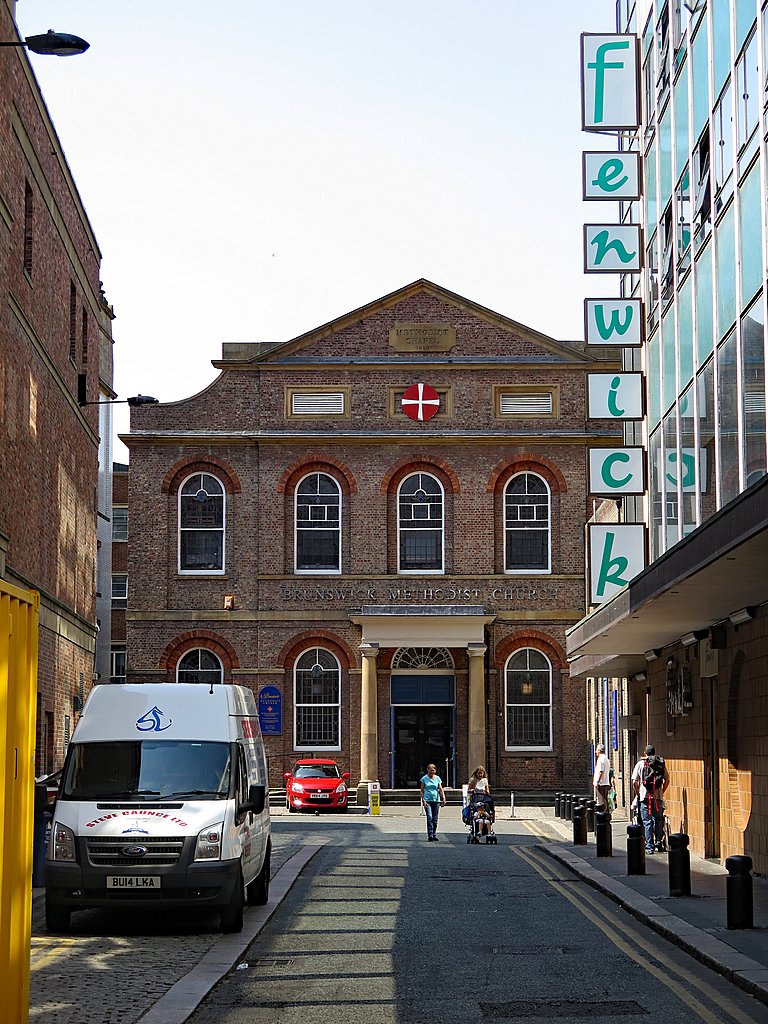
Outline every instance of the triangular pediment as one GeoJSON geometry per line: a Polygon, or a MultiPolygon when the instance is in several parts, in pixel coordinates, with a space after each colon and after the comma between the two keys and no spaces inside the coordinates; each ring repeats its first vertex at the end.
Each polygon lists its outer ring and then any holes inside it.
{"type": "Polygon", "coordinates": [[[582,342],[562,342],[425,279],[420,279],[286,342],[273,344],[225,346],[224,358],[213,365],[224,367],[282,363],[320,364],[340,360],[368,362],[413,360],[427,358],[456,362],[504,358],[527,363],[570,364],[591,361],[594,357],[582,342]]]}

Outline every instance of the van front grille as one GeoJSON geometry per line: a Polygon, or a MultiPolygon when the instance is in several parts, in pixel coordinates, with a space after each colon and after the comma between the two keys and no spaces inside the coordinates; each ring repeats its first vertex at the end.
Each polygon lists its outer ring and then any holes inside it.
{"type": "Polygon", "coordinates": [[[93,865],[124,865],[153,867],[176,864],[181,856],[184,842],[183,837],[145,837],[137,838],[121,836],[122,837],[87,837],[86,846],[89,862],[93,865]],[[147,853],[139,857],[126,855],[124,850],[129,847],[144,847],[147,853]]]}

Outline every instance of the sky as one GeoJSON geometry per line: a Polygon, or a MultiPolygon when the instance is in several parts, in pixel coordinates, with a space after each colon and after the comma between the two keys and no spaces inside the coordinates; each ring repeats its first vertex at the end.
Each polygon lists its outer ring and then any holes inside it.
{"type": "MultiPolygon", "coordinates": [[[[107,300],[114,306],[114,387],[121,399],[141,392],[169,402],[195,394],[214,380],[223,342],[286,341],[422,277],[558,339],[582,339],[584,297],[616,294],[613,278],[583,275],[582,224],[616,216],[581,199],[581,151],[615,147],[615,141],[581,133],[579,33],[614,31],[615,0],[179,0],[18,0],[17,19],[22,36],[54,30],[75,33],[91,43],[88,53],[70,59],[29,55],[103,255],[101,275],[107,300]]],[[[114,406],[116,433],[128,431],[128,407],[114,406]]],[[[113,458],[127,462],[127,449],[118,441],[113,458]]]]}

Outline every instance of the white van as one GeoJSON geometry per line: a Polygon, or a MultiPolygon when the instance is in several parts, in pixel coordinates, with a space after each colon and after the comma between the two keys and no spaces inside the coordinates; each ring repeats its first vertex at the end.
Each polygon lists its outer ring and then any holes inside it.
{"type": "Polygon", "coordinates": [[[268,901],[271,845],[266,763],[255,698],[248,688],[229,685],[139,683],[97,685],[88,697],[69,746],[55,808],[45,868],[47,930],[67,931],[72,910],[94,907],[210,907],[220,909],[222,931],[241,931],[244,902],[263,905],[268,901]]]}

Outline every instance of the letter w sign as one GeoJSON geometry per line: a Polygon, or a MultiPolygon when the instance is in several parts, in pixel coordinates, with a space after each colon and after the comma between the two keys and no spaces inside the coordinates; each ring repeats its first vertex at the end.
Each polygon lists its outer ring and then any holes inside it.
{"type": "Polygon", "coordinates": [[[587,298],[584,303],[585,313],[585,338],[588,345],[639,347],[643,344],[643,312],[641,299],[603,299],[587,298]]]}

